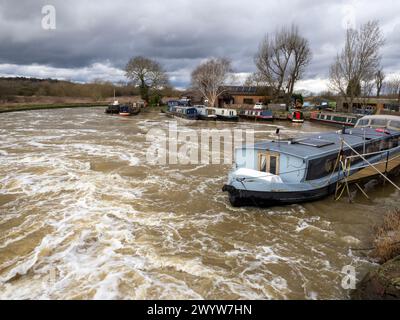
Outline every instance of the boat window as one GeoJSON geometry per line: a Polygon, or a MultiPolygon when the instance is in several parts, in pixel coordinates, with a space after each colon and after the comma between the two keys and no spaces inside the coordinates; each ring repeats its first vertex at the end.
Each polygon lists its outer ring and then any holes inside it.
{"type": "Polygon", "coordinates": [[[279,155],[278,153],[266,152],[268,153],[263,153],[259,154],[259,171],[266,172],[276,175],[279,175],[279,155]]]}
{"type": "Polygon", "coordinates": [[[266,155],[264,154],[260,154],[259,157],[259,171],[266,172],[266,155]]]}
{"type": "Polygon", "coordinates": [[[330,115],[328,115],[327,118],[327,120],[332,120],[332,116],[330,115]]]}
{"type": "MultiPolygon", "coordinates": [[[[309,161],[308,166],[308,168],[306,180],[314,180],[322,178],[327,176],[331,174],[334,168],[337,161],[337,153],[328,156],[315,159],[309,161]]],[[[336,168],[337,172],[338,168],[336,168]]]]}
{"type": "Polygon", "coordinates": [[[368,126],[369,122],[369,119],[360,119],[357,124],[358,127],[363,126],[368,126]]]}
{"type": "Polygon", "coordinates": [[[389,144],[389,148],[393,148],[398,147],[400,139],[400,137],[392,137],[390,140],[389,144]]]}
{"type": "Polygon", "coordinates": [[[387,120],[385,119],[372,119],[371,122],[371,126],[386,127],[387,125],[387,120]]]}
{"type": "Polygon", "coordinates": [[[277,157],[272,155],[270,157],[270,165],[269,172],[276,175],[277,173],[277,157]]]}
{"type": "Polygon", "coordinates": [[[390,123],[390,127],[398,129],[400,129],[400,121],[398,121],[392,120],[390,123]]]}

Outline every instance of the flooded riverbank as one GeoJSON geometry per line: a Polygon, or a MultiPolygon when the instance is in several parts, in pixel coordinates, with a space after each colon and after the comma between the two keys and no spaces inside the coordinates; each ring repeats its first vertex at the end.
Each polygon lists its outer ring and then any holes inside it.
{"type": "MultiPolygon", "coordinates": [[[[349,293],[341,287],[343,266],[355,266],[360,279],[371,265],[348,248],[369,246],[371,228],[381,221],[383,213],[397,204],[399,195],[390,185],[373,188],[368,192],[372,202],[357,194],[355,203],[350,205],[346,199],[336,202],[331,198],[308,204],[268,208],[232,208],[221,188],[232,165],[151,165],[146,162],[146,153],[151,144],[146,138],[148,131],[155,128],[168,130],[170,119],[155,113],[142,114],[128,119],[105,115],[102,108],[48,110],[2,114],[0,120],[0,299],[34,298],[47,299],[188,299],[346,299],[349,293]]],[[[254,128],[257,139],[274,139],[277,124],[283,133],[294,137],[300,133],[329,131],[333,129],[307,122],[299,127],[286,122],[273,123],[217,123],[199,122],[189,128],[196,131],[206,128],[219,129],[239,129],[254,128]]]]}

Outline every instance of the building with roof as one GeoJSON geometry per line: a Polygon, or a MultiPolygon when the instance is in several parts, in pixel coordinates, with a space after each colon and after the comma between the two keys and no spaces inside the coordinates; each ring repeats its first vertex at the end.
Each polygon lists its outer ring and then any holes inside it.
{"type": "Polygon", "coordinates": [[[266,104],[270,103],[273,97],[273,88],[264,86],[225,86],[220,89],[225,92],[218,98],[217,105],[219,107],[223,107],[228,106],[232,107],[235,105],[243,106],[244,105],[253,105],[257,103],[262,103],[266,104]]]}
{"type": "Polygon", "coordinates": [[[356,98],[350,106],[344,97],[338,97],[337,100],[337,106],[336,111],[341,112],[357,113],[376,114],[389,114],[400,115],[400,105],[399,101],[395,99],[379,98],[356,98]]]}

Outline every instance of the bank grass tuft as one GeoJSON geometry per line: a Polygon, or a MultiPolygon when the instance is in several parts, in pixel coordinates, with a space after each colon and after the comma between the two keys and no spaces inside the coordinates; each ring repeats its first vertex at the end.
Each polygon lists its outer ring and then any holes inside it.
{"type": "Polygon", "coordinates": [[[376,228],[374,243],[375,248],[372,253],[372,258],[377,259],[380,263],[384,263],[395,258],[395,257],[400,256],[400,207],[386,214],[384,218],[383,224],[379,227],[376,228]]]}

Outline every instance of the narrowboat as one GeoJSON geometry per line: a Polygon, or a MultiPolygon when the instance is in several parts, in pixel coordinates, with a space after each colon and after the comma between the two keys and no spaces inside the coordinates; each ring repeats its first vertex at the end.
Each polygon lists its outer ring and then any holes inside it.
{"type": "Polygon", "coordinates": [[[217,120],[222,121],[238,121],[239,119],[238,115],[237,110],[233,109],[220,108],[216,108],[215,111],[216,111],[217,119],[217,120]]]}
{"type": "Polygon", "coordinates": [[[131,115],[129,106],[127,105],[122,105],[121,107],[120,105],[119,115],[122,116],[129,116],[131,115]]]}
{"type": "Polygon", "coordinates": [[[128,103],[128,104],[121,105],[119,108],[119,115],[124,116],[129,116],[136,115],[140,113],[140,107],[139,107],[135,104],[134,106],[132,103],[128,103]]]}
{"type": "Polygon", "coordinates": [[[329,113],[325,112],[313,112],[312,114],[311,112],[310,120],[335,125],[337,125],[349,127],[353,127],[356,125],[357,121],[360,117],[360,116],[353,115],[347,114],[329,113]]]}
{"type": "Polygon", "coordinates": [[[260,142],[253,145],[243,146],[235,150],[235,168],[230,172],[227,184],[223,188],[223,192],[228,192],[230,203],[234,206],[241,206],[245,205],[262,207],[280,204],[294,204],[318,200],[334,193],[338,182],[368,166],[368,162],[374,164],[391,159],[399,155],[400,151],[400,116],[369,116],[359,120],[355,128],[349,128],[343,127],[342,131],[318,134],[283,141],[278,138],[276,141],[260,142]]]}
{"type": "Polygon", "coordinates": [[[114,100],[113,104],[110,105],[106,108],[105,113],[110,114],[119,114],[120,110],[120,105],[118,101],[116,100],[114,100]]]}
{"type": "Polygon", "coordinates": [[[180,106],[187,107],[191,106],[191,100],[186,98],[183,98],[179,100],[169,100],[167,103],[168,107],[173,107],[180,106]]]}
{"type": "Polygon", "coordinates": [[[293,110],[289,112],[288,117],[289,120],[294,123],[304,123],[304,115],[302,111],[298,110],[293,110]]]}
{"type": "Polygon", "coordinates": [[[136,104],[131,103],[121,104],[117,101],[115,100],[113,103],[106,108],[105,113],[110,114],[118,114],[122,116],[127,116],[136,115],[140,113],[141,107],[136,104]]]}
{"type": "Polygon", "coordinates": [[[166,113],[167,116],[180,118],[188,120],[198,120],[198,114],[197,109],[193,107],[179,106],[175,106],[168,108],[168,110],[166,113]]]}
{"type": "Polygon", "coordinates": [[[242,110],[240,114],[240,117],[245,119],[259,121],[273,121],[274,119],[273,112],[270,110],[260,110],[250,109],[248,110],[242,110]]]}
{"type": "Polygon", "coordinates": [[[216,112],[215,108],[210,108],[203,105],[197,105],[193,107],[196,108],[198,114],[198,118],[201,120],[216,120],[217,118],[216,112]]]}

